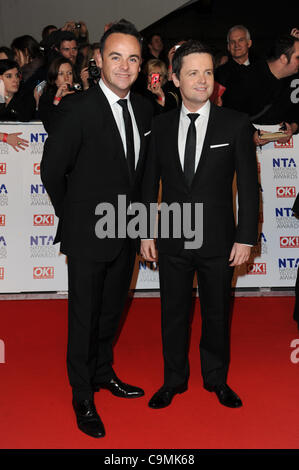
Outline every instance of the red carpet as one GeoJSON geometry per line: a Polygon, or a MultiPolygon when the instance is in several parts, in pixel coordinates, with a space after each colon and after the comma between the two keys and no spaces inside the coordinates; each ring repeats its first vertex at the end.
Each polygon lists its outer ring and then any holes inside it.
{"type": "Polygon", "coordinates": [[[114,397],[107,391],[98,392],[95,399],[98,410],[106,428],[106,438],[98,440],[86,436],[77,429],[71,405],[71,391],[68,384],[65,365],[67,322],[67,302],[63,300],[25,301],[1,301],[0,339],[5,343],[6,362],[0,365],[0,449],[139,449],[172,449],[297,449],[299,445],[299,365],[291,362],[291,341],[299,337],[299,332],[292,318],[294,298],[286,297],[270,298],[239,298],[235,300],[232,328],[231,354],[232,358],[228,383],[242,398],[244,405],[241,409],[228,409],[220,405],[215,396],[202,388],[198,347],[200,332],[199,304],[197,300],[193,324],[190,352],[191,375],[188,392],[177,396],[170,407],[160,411],[148,409],[147,403],[152,394],[162,383],[162,368],[159,299],[134,299],[115,350],[115,369],[121,379],[143,387],[147,396],[136,400],[125,400],[114,397]]]}

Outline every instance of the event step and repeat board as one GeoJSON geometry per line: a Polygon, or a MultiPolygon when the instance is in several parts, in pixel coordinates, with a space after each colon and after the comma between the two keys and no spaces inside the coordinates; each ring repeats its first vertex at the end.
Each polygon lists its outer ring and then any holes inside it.
{"type": "MultiPolygon", "coordinates": [[[[0,293],[67,291],[67,258],[59,252],[59,245],[53,245],[58,220],[55,215],[50,200],[40,179],[40,162],[47,134],[39,121],[29,123],[0,123],[0,132],[22,132],[21,136],[30,142],[26,150],[17,152],[7,144],[0,141],[0,293]]],[[[250,262],[235,270],[234,283],[235,287],[294,287],[299,260],[299,221],[291,210],[297,193],[298,183],[299,151],[299,136],[295,135],[288,144],[270,143],[257,150],[257,155],[260,183],[261,200],[260,207],[260,226],[259,243],[253,248],[250,262]]],[[[135,270],[131,287],[135,289],[159,289],[158,268],[157,264],[147,263],[136,258],[135,270]]],[[[263,126],[264,130],[277,130],[269,126],[263,126]]]]}

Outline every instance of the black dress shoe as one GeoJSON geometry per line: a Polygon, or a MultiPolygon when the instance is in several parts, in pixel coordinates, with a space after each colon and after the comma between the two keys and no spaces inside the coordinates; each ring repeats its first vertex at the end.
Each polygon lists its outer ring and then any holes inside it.
{"type": "Polygon", "coordinates": [[[220,403],[225,406],[232,408],[237,408],[242,406],[242,402],[241,400],[236,393],[232,390],[230,388],[226,383],[225,383],[218,385],[214,386],[204,385],[205,389],[211,392],[215,392],[218,398],[220,403]]]}
{"type": "Polygon", "coordinates": [[[73,398],[73,407],[76,415],[78,427],[81,431],[90,436],[96,438],[100,438],[105,436],[105,431],[104,426],[98,414],[94,404],[94,400],[89,400],[77,401],[73,398]]]}
{"type": "Polygon", "coordinates": [[[170,405],[174,396],[177,394],[181,394],[187,390],[187,384],[186,386],[185,384],[177,387],[162,387],[155,393],[151,399],[148,404],[149,407],[155,409],[159,409],[164,408],[170,405]]]}
{"type": "Polygon", "coordinates": [[[94,386],[94,390],[97,391],[102,388],[102,389],[106,389],[110,391],[114,395],[118,397],[125,398],[137,398],[143,396],[145,392],[141,388],[137,387],[124,383],[119,379],[115,375],[115,377],[110,379],[109,381],[97,383],[94,386]]]}

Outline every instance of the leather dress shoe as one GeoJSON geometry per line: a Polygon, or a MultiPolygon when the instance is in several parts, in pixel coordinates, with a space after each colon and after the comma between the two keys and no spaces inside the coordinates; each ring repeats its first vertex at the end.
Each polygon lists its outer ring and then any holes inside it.
{"type": "Polygon", "coordinates": [[[204,386],[205,389],[211,392],[215,392],[217,396],[220,403],[225,406],[232,408],[237,408],[242,406],[242,402],[241,400],[235,392],[225,383],[222,384],[213,386],[205,385],[204,386]]]}
{"type": "Polygon", "coordinates": [[[99,389],[106,389],[110,391],[114,395],[118,397],[125,398],[137,398],[143,396],[145,392],[141,388],[124,383],[116,376],[105,382],[96,383],[94,386],[94,391],[99,391],[99,389]]]}
{"type": "Polygon", "coordinates": [[[93,400],[89,400],[77,401],[73,398],[73,407],[76,415],[78,428],[84,433],[92,437],[96,438],[100,438],[105,436],[105,431],[104,426],[98,414],[93,400]]]}
{"type": "Polygon", "coordinates": [[[164,408],[170,405],[174,396],[177,394],[181,394],[187,390],[187,385],[183,384],[183,385],[175,387],[162,387],[155,393],[151,399],[148,404],[149,407],[155,409],[159,409],[164,408]]]}

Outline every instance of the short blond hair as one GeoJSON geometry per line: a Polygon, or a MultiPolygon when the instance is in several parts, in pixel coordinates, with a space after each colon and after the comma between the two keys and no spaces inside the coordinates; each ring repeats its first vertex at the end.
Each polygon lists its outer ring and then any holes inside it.
{"type": "Polygon", "coordinates": [[[163,85],[166,83],[168,76],[167,72],[167,68],[164,62],[158,59],[151,59],[145,63],[144,71],[146,75],[150,74],[155,67],[159,67],[161,71],[161,76],[162,80],[161,81],[161,85],[163,85]]]}

